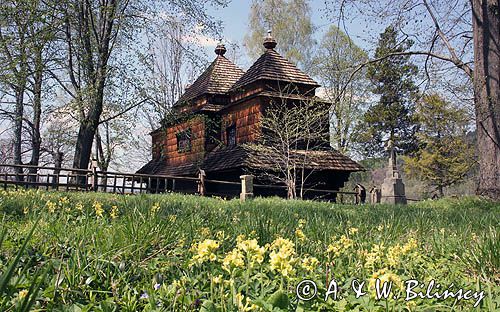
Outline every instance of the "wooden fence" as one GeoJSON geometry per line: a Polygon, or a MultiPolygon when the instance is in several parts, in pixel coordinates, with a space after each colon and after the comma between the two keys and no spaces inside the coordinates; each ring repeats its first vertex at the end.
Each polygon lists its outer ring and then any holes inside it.
{"type": "MultiPolygon", "coordinates": [[[[131,173],[124,173],[109,171],[101,171],[96,168],[90,169],[83,169],[48,167],[21,165],[0,164],[0,187],[6,189],[10,187],[16,189],[23,188],[27,189],[31,188],[38,189],[68,191],[80,191],[84,192],[93,191],[122,194],[162,193],[169,192],[176,192],[189,194],[208,195],[214,195],[234,197],[249,189],[249,185],[242,185],[249,182],[238,182],[206,179],[202,170],[197,177],[187,177],[160,175],[151,175],[131,173]],[[231,190],[231,192],[209,192],[215,184],[231,190]]],[[[337,194],[339,203],[348,202],[355,202],[356,192],[346,192],[330,190],[315,189],[310,191],[319,194],[337,194]],[[344,196],[348,196],[351,200],[346,200],[344,196]]],[[[253,184],[253,179],[250,179],[252,194],[254,188],[262,189],[286,191],[286,187],[279,185],[271,185],[253,184]]]]}
{"type": "Polygon", "coordinates": [[[123,173],[109,171],[105,172],[101,171],[96,168],[90,169],[59,168],[53,167],[44,167],[24,165],[12,165],[0,164],[0,184],[5,190],[10,185],[16,188],[23,188],[50,189],[64,191],[97,191],[122,194],[161,193],[169,191],[173,192],[177,191],[178,185],[184,185],[181,190],[187,190],[191,188],[184,186],[188,184],[194,185],[196,190],[199,181],[199,178],[166,176],[160,175],[151,175],[123,173]]]}

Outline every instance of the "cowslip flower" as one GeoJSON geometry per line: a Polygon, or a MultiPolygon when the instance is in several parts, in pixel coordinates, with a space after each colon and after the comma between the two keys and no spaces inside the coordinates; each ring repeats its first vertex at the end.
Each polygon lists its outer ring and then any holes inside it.
{"type": "Polygon", "coordinates": [[[79,211],[83,211],[83,207],[82,203],[78,203],[75,205],[75,209],[79,211]]]}
{"type": "Polygon", "coordinates": [[[53,202],[49,200],[46,202],[46,206],[48,210],[50,213],[54,213],[56,209],[57,205],[53,202]]]}
{"type": "Polygon", "coordinates": [[[110,217],[113,219],[117,218],[118,216],[119,210],[118,212],[118,207],[114,205],[114,206],[111,207],[110,217]]]}
{"type": "Polygon", "coordinates": [[[237,244],[237,249],[238,249],[244,252],[246,256],[245,258],[248,260],[250,267],[253,267],[255,263],[262,263],[264,259],[265,249],[265,247],[263,247],[259,246],[257,240],[255,239],[251,239],[247,240],[240,240],[237,244]]]}
{"type": "Polygon", "coordinates": [[[391,283],[395,286],[401,289],[403,288],[403,283],[400,277],[391,271],[385,268],[383,268],[373,273],[368,285],[369,289],[374,290],[376,285],[376,280],[378,279],[381,287],[382,287],[384,283],[391,283]]]}
{"type": "Polygon", "coordinates": [[[270,249],[272,250],[270,254],[270,266],[272,270],[278,272],[285,277],[291,276],[296,272],[293,266],[296,261],[294,254],[295,254],[294,245],[290,240],[279,237],[271,244],[270,249]]]}
{"type": "MultiPolygon", "coordinates": [[[[339,256],[350,248],[354,245],[354,242],[345,235],[342,235],[339,240],[338,240],[334,242],[328,246],[327,251],[329,254],[333,254],[333,256],[337,257],[339,256]]],[[[336,239],[335,237],[334,240],[336,239]]]]}
{"type": "Polygon", "coordinates": [[[160,209],[161,208],[159,202],[158,204],[157,202],[153,204],[151,208],[151,212],[152,214],[156,214],[160,209]]]}
{"type": "Polygon", "coordinates": [[[20,299],[25,298],[28,294],[28,290],[24,289],[18,292],[20,293],[18,295],[20,299]]]}
{"type": "Polygon", "coordinates": [[[241,251],[236,248],[235,247],[232,251],[228,252],[224,259],[223,260],[222,265],[223,269],[230,273],[234,268],[240,268],[244,266],[243,253],[242,255],[241,251]]]}
{"type": "Polygon", "coordinates": [[[104,212],[104,210],[101,203],[97,201],[95,201],[93,205],[93,207],[97,216],[98,217],[102,217],[104,212]]]}
{"type": "Polygon", "coordinates": [[[306,239],[306,237],[301,228],[297,228],[295,232],[295,234],[297,238],[300,242],[304,242],[306,239]]]}
{"type": "Polygon", "coordinates": [[[313,257],[307,257],[302,260],[302,269],[303,267],[306,271],[311,272],[315,270],[319,265],[319,261],[317,258],[313,257]]]}
{"type": "Polygon", "coordinates": [[[192,250],[195,254],[192,259],[193,263],[201,264],[206,261],[215,261],[217,258],[215,252],[219,247],[219,242],[211,239],[207,239],[202,242],[193,244],[192,250]]]}

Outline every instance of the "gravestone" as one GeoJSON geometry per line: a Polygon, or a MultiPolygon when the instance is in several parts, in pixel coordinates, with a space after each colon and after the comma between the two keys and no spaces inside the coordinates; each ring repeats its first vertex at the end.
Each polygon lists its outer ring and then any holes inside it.
{"type": "Polygon", "coordinates": [[[396,163],[396,153],[395,148],[393,143],[390,139],[387,145],[387,149],[390,155],[387,169],[386,176],[382,185],[381,190],[381,204],[407,204],[407,200],[405,194],[405,186],[403,182],[396,163]]]}

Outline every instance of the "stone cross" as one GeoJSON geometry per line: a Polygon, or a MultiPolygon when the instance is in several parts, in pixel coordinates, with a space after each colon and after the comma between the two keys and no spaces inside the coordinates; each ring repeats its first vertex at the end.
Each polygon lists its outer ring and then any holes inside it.
{"type": "Polygon", "coordinates": [[[393,141],[389,140],[386,145],[386,149],[389,153],[389,160],[387,169],[386,176],[382,185],[381,190],[381,203],[392,204],[406,204],[407,200],[405,194],[405,186],[400,175],[397,165],[396,153],[393,141]]]}

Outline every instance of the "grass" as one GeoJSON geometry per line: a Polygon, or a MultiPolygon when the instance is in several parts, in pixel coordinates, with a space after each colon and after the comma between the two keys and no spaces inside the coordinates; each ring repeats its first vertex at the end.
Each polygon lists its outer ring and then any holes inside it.
{"type": "Polygon", "coordinates": [[[0,192],[1,233],[0,270],[4,278],[11,264],[13,274],[0,297],[0,310],[19,310],[28,305],[33,310],[108,311],[190,311],[194,310],[207,311],[333,311],[353,310],[384,311],[471,310],[476,300],[432,299],[417,299],[405,301],[405,280],[415,278],[426,284],[433,278],[445,288],[484,291],[485,297],[476,309],[491,311],[500,310],[500,240],[499,235],[500,205],[479,198],[469,197],[422,202],[406,206],[353,206],[303,201],[287,201],[275,198],[243,202],[176,194],[158,195],[122,196],[97,193],[68,193],[25,191],[0,192]],[[322,297],[309,301],[296,300],[295,287],[304,278],[314,280],[322,297]],[[376,278],[394,283],[393,293],[400,297],[376,300],[373,287],[376,278]],[[331,279],[338,282],[343,299],[323,301],[331,279]],[[365,281],[366,295],[356,298],[350,287],[353,278],[365,281]]]}

